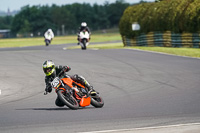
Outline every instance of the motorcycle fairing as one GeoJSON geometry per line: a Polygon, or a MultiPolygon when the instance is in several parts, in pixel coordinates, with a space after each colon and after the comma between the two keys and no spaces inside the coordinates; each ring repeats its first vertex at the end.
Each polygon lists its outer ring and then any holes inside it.
{"type": "Polygon", "coordinates": [[[89,106],[91,102],[91,98],[89,97],[82,97],[82,98],[79,104],[80,104],[81,107],[89,106]]]}
{"type": "MultiPolygon", "coordinates": [[[[81,107],[89,106],[91,102],[91,98],[90,97],[86,97],[86,95],[82,97],[80,97],[75,93],[76,98],[80,100],[79,104],[80,104],[81,107]]],[[[86,88],[84,86],[79,83],[74,82],[71,78],[63,78],[62,81],[70,87],[72,88],[73,86],[73,84],[75,84],[83,88],[86,88]]]]}
{"type": "Polygon", "coordinates": [[[86,88],[84,86],[79,83],[74,82],[71,78],[63,78],[62,81],[70,87],[72,88],[74,83],[79,86],[83,88],[86,88]]]}

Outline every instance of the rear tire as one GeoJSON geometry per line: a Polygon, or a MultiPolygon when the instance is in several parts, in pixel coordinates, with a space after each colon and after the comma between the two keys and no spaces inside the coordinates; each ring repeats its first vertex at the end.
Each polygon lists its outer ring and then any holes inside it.
{"type": "Polygon", "coordinates": [[[58,96],[58,97],[63,103],[64,104],[71,109],[75,110],[79,108],[79,104],[75,98],[71,95],[70,94],[66,94],[66,92],[62,90],[60,90],[57,92],[58,96]]]}

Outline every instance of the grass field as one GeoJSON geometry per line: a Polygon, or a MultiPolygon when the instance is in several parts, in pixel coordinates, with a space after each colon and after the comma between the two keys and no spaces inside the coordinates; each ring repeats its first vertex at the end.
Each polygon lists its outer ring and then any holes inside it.
{"type": "MultiPolygon", "coordinates": [[[[34,46],[45,45],[44,38],[42,37],[39,37],[35,38],[22,38],[6,39],[0,39],[0,48],[7,47],[19,47],[30,46],[34,46]]],[[[105,34],[95,34],[91,36],[91,42],[101,42],[117,40],[121,40],[121,37],[119,33],[107,33],[105,34]]],[[[62,44],[73,43],[77,43],[77,36],[75,35],[72,35],[68,36],[63,36],[55,37],[53,40],[51,45],[62,44]]]]}
{"type": "MultiPolygon", "coordinates": [[[[122,43],[106,43],[108,44],[89,45],[88,48],[103,49],[121,49],[125,48],[138,49],[143,50],[160,52],[177,55],[183,56],[194,57],[200,58],[200,49],[198,48],[178,48],[160,47],[124,47],[122,43]]],[[[0,48],[7,47],[17,47],[32,46],[45,45],[44,40],[44,38],[40,37],[36,38],[25,38],[7,39],[0,39],[0,48]]],[[[112,41],[121,40],[121,37],[119,33],[99,33],[97,34],[93,34],[91,37],[91,43],[94,42],[107,42],[112,41]]],[[[65,36],[55,37],[51,45],[63,44],[72,43],[77,43],[77,36],[73,35],[69,35],[71,36],[65,36]]],[[[80,50],[80,46],[75,45],[75,46],[67,48],[70,49],[74,49],[79,48],[80,50]]]]}

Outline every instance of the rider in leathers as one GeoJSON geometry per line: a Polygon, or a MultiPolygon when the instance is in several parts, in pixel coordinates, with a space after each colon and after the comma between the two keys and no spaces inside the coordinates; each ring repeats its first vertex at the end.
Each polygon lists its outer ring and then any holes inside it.
{"type": "MultiPolygon", "coordinates": [[[[64,73],[67,72],[71,70],[72,69],[68,66],[60,66],[62,65],[55,66],[55,64],[50,60],[48,60],[43,63],[43,70],[45,74],[46,74],[45,79],[46,86],[45,91],[51,93],[52,89],[51,83],[56,76],[57,75],[62,71],[64,72],[61,75],[62,76],[70,76],[65,74],[67,73],[64,73]]],[[[87,87],[89,91],[94,89],[93,88],[88,82],[87,82],[85,78],[76,74],[72,76],[69,77],[76,82],[80,83],[86,87],[87,87]]],[[[55,102],[56,105],[59,106],[64,106],[64,104],[62,104],[62,103],[58,98],[58,96],[55,102]]]]}
{"type": "MultiPolygon", "coordinates": [[[[78,37],[77,36],[78,44],[79,46],[80,42],[80,34],[79,36],[80,32],[81,32],[85,30],[90,34],[91,34],[91,32],[89,28],[90,27],[88,27],[86,22],[82,22],[81,24],[81,28],[80,26],[77,33],[78,37]]],[[[90,39],[90,38],[89,37],[89,39],[90,39]]]]}
{"type": "Polygon", "coordinates": [[[52,41],[54,37],[54,33],[53,33],[52,29],[48,29],[44,34],[45,41],[46,40],[50,41],[48,42],[51,43],[51,41],[52,41]]]}

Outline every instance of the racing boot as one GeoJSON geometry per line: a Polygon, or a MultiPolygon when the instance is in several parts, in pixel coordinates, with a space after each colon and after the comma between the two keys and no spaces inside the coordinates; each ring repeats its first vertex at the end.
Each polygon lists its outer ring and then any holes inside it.
{"type": "Polygon", "coordinates": [[[97,92],[93,89],[93,85],[92,87],[85,79],[85,87],[88,88],[88,94],[90,94],[91,96],[95,96],[99,93],[97,92]]]}
{"type": "Polygon", "coordinates": [[[90,93],[93,89],[93,85],[92,87],[87,80],[83,79],[85,81],[83,82],[85,87],[89,89],[88,90],[90,93]]]}
{"type": "Polygon", "coordinates": [[[80,41],[81,40],[77,39],[78,41],[77,45],[80,45],[80,41]]]}
{"type": "Polygon", "coordinates": [[[72,79],[77,82],[82,84],[83,85],[87,88],[88,88],[89,93],[93,91],[95,92],[93,88],[93,86],[91,86],[87,80],[82,76],[80,76],[76,74],[76,75],[73,76],[72,79]]]}
{"type": "Polygon", "coordinates": [[[78,41],[77,45],[80,45],[80,41],[79,36],[78,34],[77,41],[78,41]]]}

